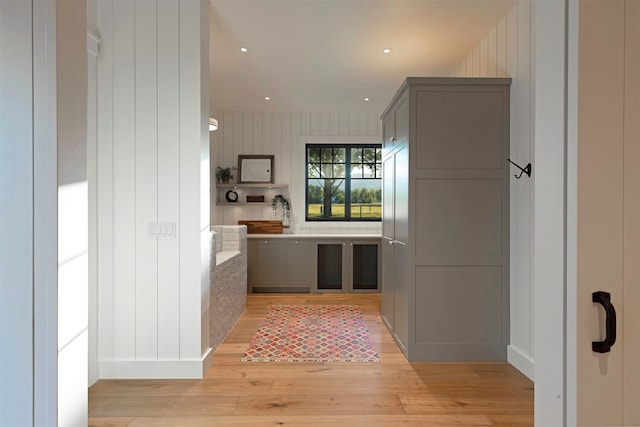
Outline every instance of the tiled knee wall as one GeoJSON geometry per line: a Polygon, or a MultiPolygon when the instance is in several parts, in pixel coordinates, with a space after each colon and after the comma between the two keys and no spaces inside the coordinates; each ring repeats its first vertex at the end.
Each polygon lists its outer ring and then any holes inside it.
{"type": "Polygon", "coordinates": [[[215,351],[246,310],[247,294],[247,249],[246,226],[215,226],[210,229],[215,232],[214,236],[216,252],[240,251],[216,266],[214,257],[210,289],[210,345],[215,351]]]}
{"type": "Polygon", "coordinates": [[[246,245],[246,226],[211,226],[209,230],[215,232],[215,242],[216,252],[236,251],[240,251],[240,244],[244,241],[246,245]]]}

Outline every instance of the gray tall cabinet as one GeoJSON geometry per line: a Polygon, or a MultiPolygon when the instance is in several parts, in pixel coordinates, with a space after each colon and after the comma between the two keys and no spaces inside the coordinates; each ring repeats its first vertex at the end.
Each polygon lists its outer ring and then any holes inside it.
{"type": "Polygon", "coordinates": [[[509,95],[510,79],[482,78],[407,78],[383,114],[383,229],[382,252],[382,317],[409,361],[459,361],[506,360],[506,348],[509,342],[509,176],[509,95]]]}

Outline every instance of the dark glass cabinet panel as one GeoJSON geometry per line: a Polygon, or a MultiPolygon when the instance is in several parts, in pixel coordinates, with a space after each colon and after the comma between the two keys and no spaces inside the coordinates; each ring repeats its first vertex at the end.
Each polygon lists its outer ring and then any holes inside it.
{"type": "Polygon", "coordinates": [[[378,288],[378,244],[358,244],[354,243],[352,246],[352,286],[354,290],[364,290],[362,289],[374,290],[378,288]]]}
{"type": "Polygon", "coordinates": [[[317,249],[317,288],[320,290],[338,290],[343,289],[343,244],[318,244],[317,249]]]}

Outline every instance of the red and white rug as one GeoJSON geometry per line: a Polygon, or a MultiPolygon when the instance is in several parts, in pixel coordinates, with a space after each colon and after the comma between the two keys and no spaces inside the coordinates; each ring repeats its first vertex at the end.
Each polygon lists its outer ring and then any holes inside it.
{"type": "Polygon", "coordinates": [[[242,361],[260,362],[379,362],[379,356],[372,343],[360,307],[356,305],[273,305],[242,358],[242,361]]]}

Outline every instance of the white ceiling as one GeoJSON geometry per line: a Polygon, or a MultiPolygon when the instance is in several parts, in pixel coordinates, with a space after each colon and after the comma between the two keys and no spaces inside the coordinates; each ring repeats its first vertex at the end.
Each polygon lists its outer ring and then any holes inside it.
{"type": "Polygon", "coordinates": [[[447,76],[514,4],[513,0],[215,0],[210,0],[210,47],[211,111],[382,111],[406,76],[447,76]],[[393,49],[389,55],[381,51],[386,47],[393,49]],[[247,47],[250,51],[242,53],[240,47],[247,47]],[[271,101],[264,101],[265,96],[271,97],[271,101]]]}

